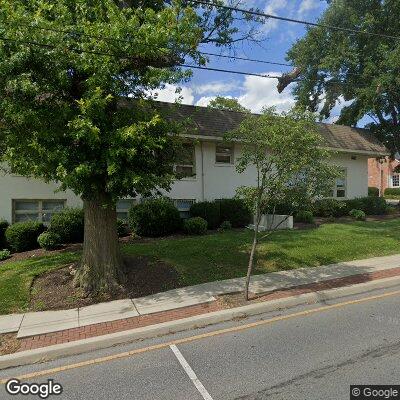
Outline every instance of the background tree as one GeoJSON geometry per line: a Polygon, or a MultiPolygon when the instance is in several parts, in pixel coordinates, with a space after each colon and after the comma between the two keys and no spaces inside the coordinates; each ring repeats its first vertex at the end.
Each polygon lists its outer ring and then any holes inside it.
{"type": "Polygon", "coordinates": [[[1,158],[12,172],[25,176],[59,182],[62,190],[69,188],[83,199],[85,218],[85,227],[83,255],[75,280],[87,292],[111,291],[123,277],[123,262],[117,242],[115,203],[118,198],[151,193],[155,188],[168,189],[173,178],[172,164],[177,154],[177,129],[138,99],[149,98],[148,93],[168,83],[177,83],[190,77],[190,72],[182,70],[179,66],[185,57],[190,57],[194,63],[203,65],[208,61],[197,50],[199,43],[213,43],[219,46],[230,46],[240,40],[250,38],[254,32],[252,28],[242,34],[235,26],[237,22],[232,13],[207,6],[191,6],[188,1],[126,0],[2,0],[0,10],[0,126],[1,158]],[[120,99],[130,95],[135,101],[120,99]]]}
{"type": "Polygon", "coordinates": [[[319,27],[309,29],[305,37],[299,40],[288,53],[288,57],[301,72],[299,82],[295,90],[297,102],[312,111],[318,111],[323,119],[329,117],[338,101],[350,101],[348,105],[342,109],[338,123],[353,125],[366,115],[372,119],[370,126],[379,138],[395,153],[400,150],[400,40],[394,38],[400,38],[400,2],[391,0],[336,0],[331,2],[319,22],[327,25],[343,27],[388,36],[384,37],[365,34],[356,34],[319,27]]]}
{"type": "MultiPolygon", "coordinates": [[[[254,215],[254,230],[253,241],[250,254],[245,289],[245,297],[248,301],[250,279],[256,258],[257,246],[259,242],[259,229],[262,215],[267,213],[274,215],[277,206],[284,203],[289,215],[299,209],[305,209],[317,198],[331,193],[337,173],[336,168],[329,163],[330,153],[322,148],[323,143],[316,124],[314,115],[297,111],[293,111],[280,115],[272,108],[268,108],[263,110],[262,116],[250,115],[240,124],[239,128],[226,135],[226,140],[241,143],[241,149],[236,168],[239,173],[243,173],[247,168],[255,168],[256,174],[254,185],[241,187],[237,192],[238,197],[243,198],[252,210],[254,215]]],[[[280,225],[273,223],[266,234],[260,238],[265,239],[280,225]]]]}
{"type": "Polygon", "coordinates": [[[248,110],[239,103],[237,99],[219,96],[218,95],[215,99],[211,100],[208,106],[210,108],[233,111],[244,112],[249,112],[249,110],[248,110]]]}

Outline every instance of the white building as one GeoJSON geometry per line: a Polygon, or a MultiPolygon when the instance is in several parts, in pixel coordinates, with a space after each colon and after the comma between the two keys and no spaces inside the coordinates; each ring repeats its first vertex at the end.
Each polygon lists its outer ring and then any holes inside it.
{"type": "MultiPolygon", "coordinates": [[[[199,107],[161,103],[157,103],[161,112],[167,117],[173,119],[190,118],[194,126],[193,131],[188,137],[186,161],[176,167],[177,171],[186,176],[173,184],[168,196],[176,201],[176,205],[183,215],[188,212],[192,202],[234,197],[237,187],[255,183],[255,171],[250,168],[243,174],[236,173],[235,160],[240,156],[241,144],[229,145],[223,142],[223,134],[238,125],[244,117],[242,113],[209,109],[199,107]]],[[[326,142],[326,147],[337,152],[332,162],[343,168],[346,178],[337,180],[334,190],[334,197],[342,199],[368,196],[368,158],[387,155],[387,149],[376,140],[370,132],[366,130],[337,125],[320,124],[321,134],[326,142]]],[[[82,201],[72,191],[58,192],[56,183],[47,184],[37,179],[29,179],[15,175],[0,174],[0,219],[4,218],[10,222],[15,222],[31,219],[36,219],[47,222],[53,213],[63,207],[82,207],[82,201]]],[[[126,199],[119,202],[117,206],[119,217],[125,218],[134,199],[126,199]]]]}

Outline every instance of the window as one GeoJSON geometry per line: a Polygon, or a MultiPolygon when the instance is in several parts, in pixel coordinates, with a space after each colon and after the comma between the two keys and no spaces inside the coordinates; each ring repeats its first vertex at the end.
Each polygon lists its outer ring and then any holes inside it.
{"type": "Polygon", "coordinates": [[[117,201],[116,208],[117,214],[117,218],[127,221],[128,219],[128,215],[129,211],[132,206],[138,202],[134,199],[122,199],[117,201]]]}
{"type": "Polygon", "coordinates": [[[174,168],[176,175],[180,178],[184,178],[193,177],[196,175],[195,168],[195,149],[193,143],[186,143],[184,145],[178,161],[174,168]]]}
{"type": "Polygon", "coordinates": [[[233,149],[234,149],[233,145],[221,144],[217,144],[216,147],[216,163],[221,164],[233,164],[234,162],[233,153],[233,149]]]}
{"type": "Polygon", "coordinates": [[[190,217],[190,209],[191,205],[195,203],[195,200],[193,199],[175,199],[174,202],[175,207],[177,208],[180,213],[181,218],[182,218],[186,219],[190,217]]]}
{"type": "Polygon", "coordinates": [[[347,194],[347,186],[346,182],[347,174],[347,170],[343,169],[345,170],[341,170],[342,176],[336,179],[336,183],[333,197],[340,198],[346,198],[347,194]]]}
{"type": "Polygon", "coordinates": [[[49,223],[52,215],[62,210],[65,206],[66,200],[17,200],[13,199],[13,222],[21,222],[31,220],[44,222],[45,224],[49,223]]]}
{"type": "Polygon", "coordinates": [[[399,174],[396,174],[392,175],[392,187],[400,187],[400,176],[399,174]]]}

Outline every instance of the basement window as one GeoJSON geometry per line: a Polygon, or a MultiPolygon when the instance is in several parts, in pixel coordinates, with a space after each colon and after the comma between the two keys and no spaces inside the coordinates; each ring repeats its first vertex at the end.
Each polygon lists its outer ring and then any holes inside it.
{"type": "Polygon", "coordinates": [[[52,216],[53,215],[65,208],[66,200],[26,200],[12,199],[13,213],[13,223],[18,222],[31,221],[39,221],[48,224],[52,216]]]}
{"type": "Polygon", "coordinates": [[[129,211],[134,204],[137,204],[137,201],[134,199],[119,199],[116,204],[117,218],[122,219],[120,220],[128,221],[129,211]]]}

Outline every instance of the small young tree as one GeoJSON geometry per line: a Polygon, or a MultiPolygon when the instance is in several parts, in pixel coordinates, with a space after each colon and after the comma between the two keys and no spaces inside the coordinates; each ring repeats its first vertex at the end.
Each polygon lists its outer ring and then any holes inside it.
{"type": "Polygon", "coordinates": [[[254,213],[254,230],[253,241],[248,266],[245,289],[245,299],[249,300],[249,284],[256,257],[258,241],[267,237],[279,226],[272,222],[268,232],[259,239],[259,229],[262,215],[268,213],[274,215],[277,205],[284,203],[289,215],[296,209],[300,207],[305,207],[315,199],[331,192],[334,179],[337,174],[335,167],[327,162],[330,156],[329,152],[323,149],[322,140],[312,114],[294,111],[280,115],[272,108],[263,109],[262,115],[250,115],[242,122],[238,128],[226,135],[226,140],[240,142],[241,150],[237,165],[237,172],[242,173],[249,168],[255,168],[255,176],[254,185],[238,188],[237,195],[245,200],[254,213]]]}

